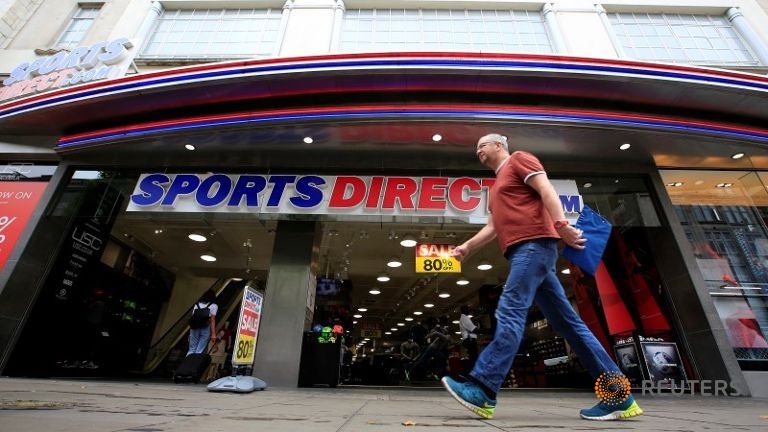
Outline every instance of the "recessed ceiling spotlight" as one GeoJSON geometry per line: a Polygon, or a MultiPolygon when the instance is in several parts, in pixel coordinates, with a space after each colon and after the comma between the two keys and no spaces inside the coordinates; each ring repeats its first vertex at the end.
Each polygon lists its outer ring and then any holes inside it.
{"type": "Polygon", "coordinates": [[[392,332],[398,331],[398,328],[394,327],[389,329],[391,330],[389,331],[394,331],[392,332]]]}
{"type": "Polygon", "coordinates": [[[733,184],[731,183],[720,183],[716,185],[716,187],[721,188],[729,188],[733,186],[733,184]]]}
{"type": "Polygon", "coordinates": [[[454,334],[459,335],[462,333],[460,331],[456,331],[455,333],[454,331],[454,334]]]}
{"type": "Polygon", "coordinates": [[[454,320],[453,319],[452,324],[458,324],[461,322],[458,320],[454,320]]]}
{"type": "Polygon", "coordinates": [[[390,281],[390,277],[385,273],[381,273],[377,278],[377,281],[382,282],[386,282],[390,281]]]}
{"type": "Polygon", "coordinates": [[[387,331],[383,333],[386,335],[390,335],[393,333],[389,331],[387,331]]]}
{"type": "Polygon", "coordinates": [[[200,256],[201,259],[207,262],[215,262],[217,259],[213,254],[212,252],[207,252],[200,256]]]}
{"type": "Polygon", "coordinates": [[[415,311],[414,310],[413,315],[421,315],[424,314],[420,311],[415,311]]]}
{"type": "Polygon", "coordinates": [[[434,307],[434,304],[428,303],[423,305],[425,306],[423,307],[430,308],[434,307]]]}
{"type": "Polygon", "coordinates": [[[397,258],[396,257],[392,257],[387,263],[387,266],[392,268],[396,268],[402,266],[402,262],[397,258]]]}
{"type": "Polygon", "coordinates": [[[674,187],[680,187],[684,185],[684,183],[682,182],[670,182],[672,183],[668,183],[667,186],[674,187]]]}
{"type": "Polygon", "coordinates": [[[740,152],[732,155],[731,158],[736,160],[739,159],[743,158],[745,155],[745,154],[740,152]]]}
{"type": "Polygon", "coordinates": [[[406,321],[410,321],[408,322],[415,320],[411,317],[407,317],[403,319],[406,321]]]}
{"type": "Polygon", "coordinates": [[[589,188],[593,186],[594,185],[590,182],[587,182],[583,184],[584,189],[585,188],[589,188]]]}
{"type": "Polygon", "coordinates": [[[186,150],[192,151],[196,150],[196,147],[194,145],[190,144],[187,144],[184,146],[186,150]]]}
{"type": "Polygon", "coordinates": [[[313,142],[314,141],[312,137],[308,136],[307,136],[303,138],[303,142],[307,144],[312,144],[313,142]]]}
{"type": "Polygon", "coordinates": [[[159,229],[155,229],[154,232],[156,234],[161,234],[163,233],[163,229],[157,228],[159,229]]]}
{"type": "Polygon", "coordinates": [[[443,293],[438,294],[438,297],[443,298],[449,298],[451,296],[450,294],[446,292],[441,292],[443,293]]]}
{"type": "Polygon", "coordinates": [[[189,239],[198,242],[203,242],[207,240],[207,236],[206,238],[204,235],[196,233],[191,233],[193,234],[189,234],[188,237],[189,239]]]}
{"type": "Polygon", "coordinates": [[[629,149],[631,146],[631,144],[627,143],[623,143],[625,144],[620,145],[619,149],[623,151],[629,149]]]}
{"type": "Polygon", "coordinates": [[[477,268],[480,270],[485,271],[491,269],[493,266],[487,260],[483,260],[478,264],[477,268]]]}
{"type": "Polygon", "coordinates": [[[432,140],[435,142],[438,142],[442,140],[442,136],[439,134],[435,134],[432,136],[432,140]]]}
{"type": "Polygon", "coordinates": [[[366,312],[369,310],[366,308],[358,308],[358,311],[361,312],[366,312]]]}
{"type": "Polygon", "coordinates": [[[414,236],[410,234],[406,234],[400,242],[400,245],[404,247],[415,247],[417,243],[417,241],[414,237],[414,236]]]}
{"type": "Polygon", "coordinates": [[[570,274],[570,269],[566,268],[561,271],[561,274],[568,275],[570,274]]]}
{"type": "Polygon", "coordinates": [[[456,281],[457,286],[458,285],[462,285],[461,286],[469,284],[469,280],[468,280],[465,278],[461,278],[456,281]]]}
{"type": "Polygon", "coordinates": [[[396,324],[400,327],[405,326],[405,323],[400,322],[396,324]]]}
{"type": "Polygon", "coordinates": [[[356,318],[362,318],[362,315],[360,314],[354,314],[353,317],[356,318]]]}
{"type": "Polygon", "coordinates": [[[356,324],[358,323],[358,321],[354,321],[351,323],[356,324]]]}
{"type": "Polygon", "coordinates": [[[381,292],[378,288],[374,288],[370,290],[369,289],[369,294],[376,295],[382,294],[381,293],[381,292]]]}

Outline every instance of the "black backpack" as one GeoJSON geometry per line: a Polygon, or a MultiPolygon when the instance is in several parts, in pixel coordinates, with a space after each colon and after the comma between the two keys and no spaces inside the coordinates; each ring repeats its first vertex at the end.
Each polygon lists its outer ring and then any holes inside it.
{"type": "Polygon", "coordinates": [[[199,304],[195,304],[193,309],[193,313],[189,320],[189,327],[192,329],[196,329],[203,328],[209,325],[210,319],[210,308],[209,310],[210,302],[204,308],[200,308],[199,304]]]}

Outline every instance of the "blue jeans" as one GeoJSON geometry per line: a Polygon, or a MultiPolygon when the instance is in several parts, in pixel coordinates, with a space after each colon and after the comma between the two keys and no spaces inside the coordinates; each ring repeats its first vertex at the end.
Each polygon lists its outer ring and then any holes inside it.
{"type": "Polygon", "coordinates": [[[211,336],[210,326],[206,326],[206,327],[195,329],[190,328],[189,337],[189,349],[187,353],[187,356],[194,353],[201,353],[205,352],[207,346],[211,336]]]}
{"type": "Polygon", "coordinates": [[[609,371],[619,371],[618,367],[572,307],[566,296],[556,274],[555,266],[557,259],[557,239],[535,239],[520,243],[514,247],[508,258],[510,267],[509,275],[499,300],[495,315],[497,323],[493,340],[481,353],[470,375],[494,392],[498,391],[510,369],[522,339],[528,311],[534,301],[554,330],[565,338],[577,355],[581,363],[595,379],[603,373],[609,371]]]}

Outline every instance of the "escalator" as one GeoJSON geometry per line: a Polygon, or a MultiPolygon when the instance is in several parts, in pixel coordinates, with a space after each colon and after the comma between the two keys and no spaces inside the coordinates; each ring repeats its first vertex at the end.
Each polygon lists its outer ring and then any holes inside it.
{"type": "MultiPolygon", "coordinates": [[[[172,370],[180,359],[176,358],[168,359],[170,352],[186,352],[189,329],[188,321],[190,316],[188,312],[195,304],[191,303],[172,326],[154,343],[149,347],[142,369],[132,372],[139,375],[166,374],[162,371],[158,373],[157,368],[166,361],[168,370],[172,370]]],[[[229,320],[233,312],[239,312],[239,308],[246,281],[228,278],[217,280],[211,287],[217,294],[216,303],[219,309],[216,319],[216,327],[217,331],[229,320]]]]}

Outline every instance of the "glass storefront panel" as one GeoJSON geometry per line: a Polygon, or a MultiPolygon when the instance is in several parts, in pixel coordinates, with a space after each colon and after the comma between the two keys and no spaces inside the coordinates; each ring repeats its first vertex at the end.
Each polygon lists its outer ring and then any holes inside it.
{"type": "Polygon", "coordinates": [[[680,222],[684,229],[714,305],[726,331],[729,341],[742,368],[750,370],[768,370],[768,240],[768,230],[765,223],[768,212],[768,192],[766,188],[768,177],[765,173],[746,171],[662,171],[661,175],[680,222]]]}

